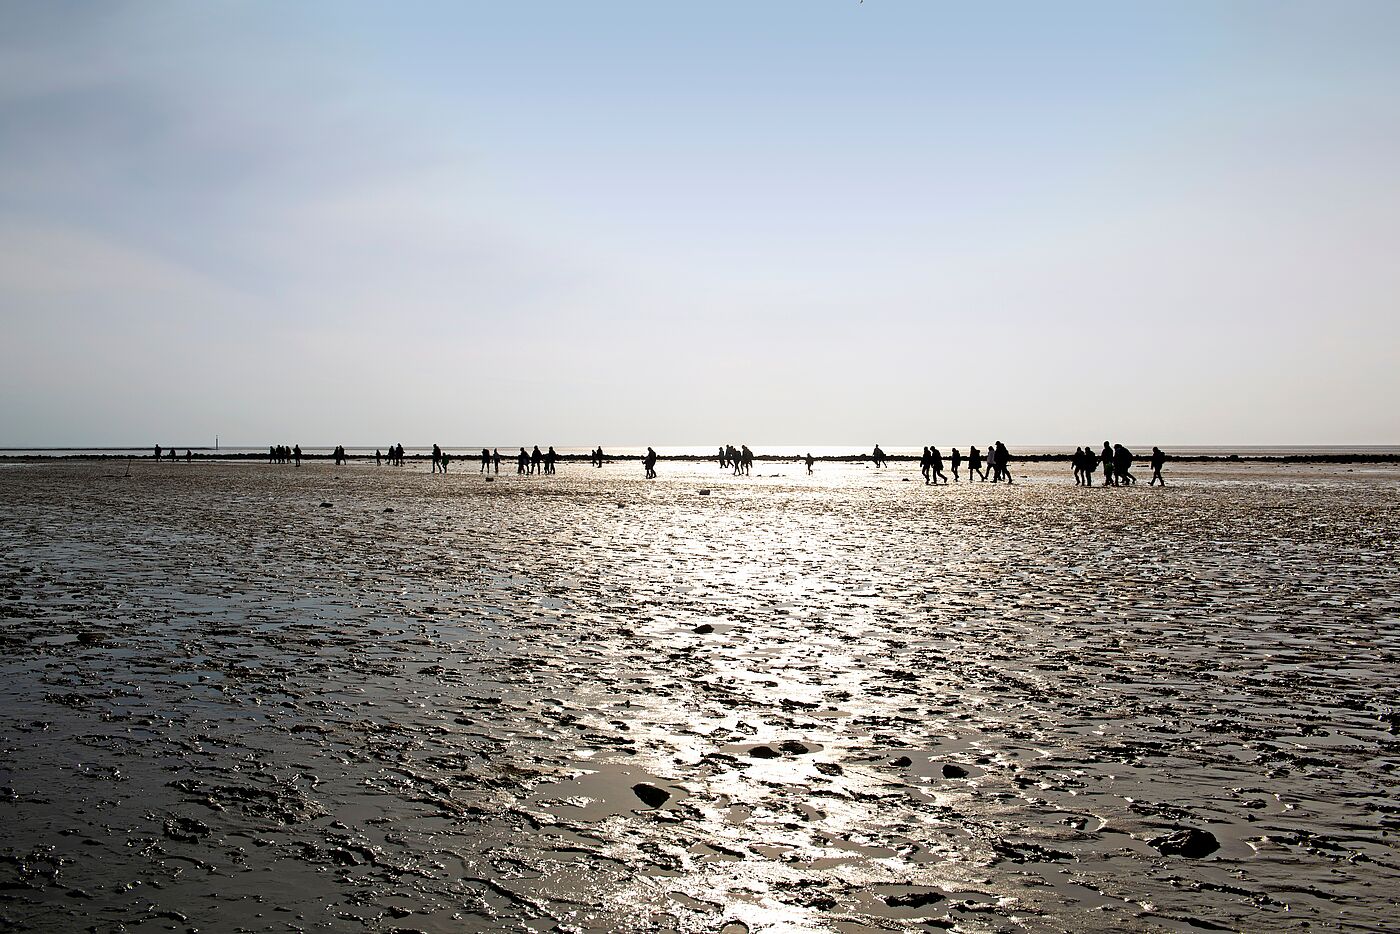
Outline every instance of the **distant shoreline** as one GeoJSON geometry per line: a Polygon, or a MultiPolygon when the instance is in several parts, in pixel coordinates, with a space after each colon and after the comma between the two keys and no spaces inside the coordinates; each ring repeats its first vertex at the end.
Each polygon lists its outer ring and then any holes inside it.
{"type": "MultiPolygon", "coordinates": [[[[1268,463],[1291,464],[1400,464],[1400,453],[1357,453],[1231,454],[1209,454],[1167,455],[1170,463],[1268,463]]],[[[63,461],[154,461],[152,455],[78,453],[74,454],[0,454],[0,463],[39,463],[63,461]]],[[[191,461],[267,462],[268,454],[251,452],[221,453],[195,451],[191,455],[191,461]]],[[[1073,456],[1072,452],[1011,455],[1012,463],[1069,462],[1073,456]]],[[[872,461],[869,454],[815,456],[814,461],[821,463],[859,463],[872,461]]],[[[688,463],[718,462],[717,455],[657,455],[660,461],[688,463]]],[[[797,455],[768,455],[754,453],[756,463],[801,463],[805,458],[797,455]]],[[[452,464],[480,464],[479,454],[453,454],[452,464]]],[[[643,454],[606,455],[605,461],[640,462],[645,458],[643,454]]],[[[561,462],[586,463],[591,461],[590,454],[558,454],[561,462]]],[[[303,453],[302,460],[313,462],[333,462],[333,455],[328,453],[303,453]]],[[[892,463],[919,463],[919,455],[887,455],[886,460],[892,463]]],[[[413,453],[404,455],[405,461],[432,462],[429,453],[413,453]]],[[[354,462],[375,462],[373,454],[350,454],[344,459],[354,462]]],[[[502,464],[514,464],[517,455],[502,454],[502,464]]],[[[1147,463],[1149,455],[1135,454],[1134,463],[1147,463]]],[[[174,463],[186,462],[185,455],[177,453],[174,463]]],[[[164,451],[161,463],[172,462],[164,451]]]]}

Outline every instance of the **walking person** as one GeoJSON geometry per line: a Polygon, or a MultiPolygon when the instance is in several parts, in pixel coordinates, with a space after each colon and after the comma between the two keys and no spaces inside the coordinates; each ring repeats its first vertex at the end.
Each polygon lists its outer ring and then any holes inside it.
{"type": "Polygon", "coordinates": [[[927,486],[929,480],[931,465],[931,455],[929,446],[924,446],[922,450],[920,465],[921,472],[927,486]]]}
{"type": "Polygon", "coordinates": [[[946,486],[948,482],[948,478],[943,469],[943,460],[940,450],[935,446],[930,446],[931,474],[933,483],[936,485],[940,476],[946,486]]]}
{"type": "Polygon", "coordinates": [[[986,478],[986,473],[982,466],[982,455],[977,447],[974,445],[969,448],[968,460],[969,482],[972,482],[972,476],[978,475],[981,481],[985,482],[986,478]]]}
{"type": "Polygon", "coordinates": [[[805,455],[806,471],[809,476],[813,474],[814,459],[810,452],[805,455]]]}
{"type": "Polygon", "coordinates": [[[1149,485],[1159,484],[1165,487],[1165,482],[1161,474],[1162,467],[1166,460],[1166,455],[1161,451],[1159,447],[1153,446],[1152,451],[1150,464],[1151,464],[1152,473],[1149,485]]]}
{"type": "Polygon", "coordinates": [[[1131,467],[1134,456],[1130,450],[1121,444],[1114,446],[1114,473],[1119,485],[1131,485],[1137,483],[1136,479],[1131,473],[1131,467]]]}
{"type": "Polygon", "coordinates": [[[1107,441],[1105,441],[1100,455],[1100,459],[1104,475],[1104,486],[1118,486],[1117,482],[1115,478],[1114,463],[1114,447],[1107,441]]]}
{"type": "Polygon", "coordinates": [[[653,448],[649,446],[644,459],[644,465],[647,479],[654,479],[658,476],[655,470],[655,466],[657,459],[657,455],[653,448]]]}
{"type": "Polygon", "coordinates": [[[954,447],[951,452],[950,457],[951,469],[954,482],[960,482],[959,470],[963,457],[958,448],[954,447]]]}
{"type": "Polygon", "coordinates": [[[995,459],[998,472],[1004,477],[1005,481],[1010,485],[1013,481],[1009,469],[1010,454],[1004,443],[997,441],[995,447],[995,459]]]}

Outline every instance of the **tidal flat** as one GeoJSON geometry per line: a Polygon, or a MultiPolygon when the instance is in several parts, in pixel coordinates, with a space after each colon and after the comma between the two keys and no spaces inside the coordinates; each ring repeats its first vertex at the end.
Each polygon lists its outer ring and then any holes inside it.
{"type": "Polygon", "coordinates": [[[916,466],[758,464],[746,479],[709,464],[662,464],[654,482],[636,464],[562,465],[557,476],[482,478],[470,459],[445,476],[407,467],[134,461],[0,465],[0,931],[681,931],[1012,931],[1387,930],[1400,920],[1400,474],[1397,466],[1169,464],[1166,489],[1076,487],[1062,464],[1013,464],[1016,483],[925,487],[916,466]]]}

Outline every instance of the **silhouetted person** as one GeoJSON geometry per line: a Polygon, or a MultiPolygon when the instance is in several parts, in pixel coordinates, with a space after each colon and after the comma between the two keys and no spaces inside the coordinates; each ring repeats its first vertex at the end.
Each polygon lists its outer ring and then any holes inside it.
{"type": "Polygon", "coordinates": [[[541,467],[543,455],[536,444],[530,456],[530,473],[535,474],[541,472],[541,467]]]}
{"type": "Polygon", "coordinates": [[[1165,486],[1165,482],[1161,474],[1161,470],[1166,460],[1166,455],[1155,445],[1152,449],[1150,465],[1151,463],[1152,474],[1149,485],[1158,484],[1165,486]]]}
{"type": "Polygon", "coordinates": [[[499,474],[502,458],[499,452],[498,448],[492,448],[492,457],[493,471],[495,474],[499,474]]]}
{"type": "Polygon", "coordinates": [[[450,456],[447,452],[443,451],[440,454],[440,460],[441,470],[444,475],[448,472],[448,465],[450,461],[450,456]]]}
{"type": "Polygon", "coordinates": [[[1123,486],[1137,483],[1136,479],[1130,472],[1134,454],[1123,445],[1114,445],[1113,451],[1114,457],[1114,473],[1118,483],[1123,486]]]}
{"type": "Polygon", "coordinates": [[[298,444],[293,447],[293,456],[296,466],[299,467],[302,454],[299,444],[298,444]]]}
{"type": "Polygon", "coordinates": [[[530,462],[530,456],[523,447],[521,447],[517,459],[517,473],[522,475],[527,473],[530,462]]]}
{"type": "Polygon", "coordinates": [[[552,475],[556,473],[556,464],[559,456],[551,444],[547,449],[544,462],[545,466],[545,472],[552,475]]]}
{"type": "Polygon", "coordinates": [[[192,462],[192,453],[190,449],[187,449],[185,457],[186,462],[188,463],[192,462]]]}
{"type": "Polygon", "coordinates": [[[434,473],[438,472],[440,466],[442,453],[439,445],[433,444],[431,453],[432,471],[434,473]]]}
{"type": "Polygon", "coordinates": [[[995,463],[997,471],[1005,480],[1009,484],[1013,483],[1009,468],[1010,455],[1008,450],[1002,442],[998,441],[995,445],[995,463]]]}
{"type": "Polygon", "coordinates": [[[1075,485],[1082,485],[1084,481],[1083,474],[1085,463],[1084,452],[1082,447],[1077,447],[1075,453],[1071,456],[1072,470],[1075,485]]]}
{"type": "Polygon", "coordinates": [[[960,482],[960,478],[959,471],[963,458],[958,448],[952,448],[950,457],[951,469],[954,482],[960,482]]]}
{"type": "Polygon", "coordinates": [[[920,464],[921,473],[925,480],[926,485],[931,481],[929,480],[932,460],[929,446],[924,446],[922,449],[920,464]]]}
{"type": "Polygon", "coordinates": [[[1094,476],[1098,463],[1098,459],[1090,444],[1083,447],[1083,475],[1084,485],[1092,488],[1094,481],[1094,476]]]}
{"type": "Polygon", "coordinates": [[[720,446],[718,449],[718,456],[719,466],[723,469],[728,466],[727,452],[724,446],[720,446]]]}
{"type": "Polygon", "coordinates": [[[887,459],[885,454],[878,443],[874,447],[872,454],[875,467],[884,467],[887,463],[887,459]]]}
{"type": "Polygon", "coordinates": [[[742,468],[741,460],[739,450],[732,445],[728,445],[727,450],[728,457],[732,468],[732,474],[736,476],[740,475],[742,468]]]}
{"type": "Polygon", "coordinates": [[[484,474],[489,472],[491,461],[491,454],[489,449],[483,448],[480,454],[480,473],[484,474]]]}
{"type": "Polygon", "coordinates": [[[1117,482],[1115,478],[1114,463],[1114,449],[1107,440],[1105,441],[1100,456],[1100,461],[1103,469],[1104,477],[1104,484],[1110,486],[1117,486],[1117,482]]]}
{"type": "Polygon", "coordinates": [[[943,460],[940,450],[935,446],[930,446],[931,468],[931,475],[932,481],[936,484],[940,476],[946,486],[948,479],[943,469],[943,460]]]}
{"type": "Polygon", "coordinates": [[[974,445],[969,448],[968,462],[969,476],[969,483],[973,475],[978,475],[982,481],[986,481],[986,475],[985,471],[982,467],[982,455],[977,447],[974,445]]]}
{"type": "Polygon", "coordinates": [[[754,455],[747,445],[742,445],[740,454],[741,460],[742,473],[746,476],[750,475],[754,460],[754,455]]]}
{"type": "Polygon", "coordinates": [[[172,447],[167,454],[168,459],[173,462],[176,460],[177,456],[176,450],[172,447]]]}
{"type": "Polygon", "coordinates": [[[647,479],[653,479],[657,477],[655,466],[658,457],[654,449],[649,446],[644,461],[645,470],[647,479]]]}
{"type": "Polygon", "coordinates": [[[158,460],[161,458],[162,451],[162,447],[158,444],[154,446],[154,458],[158,460]]]}
{"type": "Polygon", "coordinates": [[[813,474],[814,459],[809,451],[805,456],[806,470],[808,475],[813,474]]]}
{"type": "Polygon", "coordinates": [[[376,466],[382,466],[382,454],[380,449],[376,448],[375,454],[375,458],[376,466]]]}

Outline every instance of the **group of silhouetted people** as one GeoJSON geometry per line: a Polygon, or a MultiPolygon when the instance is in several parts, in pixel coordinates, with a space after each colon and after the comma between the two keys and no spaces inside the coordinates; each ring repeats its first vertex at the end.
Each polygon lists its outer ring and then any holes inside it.
{"type": "Polygon", "coordinates": [[[746,444],[736,449],[733,445],[727,445],[718,449],[719,466],[722,468],[731,467],[734,476],[747,475],[751,473],[754,457],[753,453],[746,444]]]}
{"type": "MultiPolygon", "coordinates": [[[[971,445],[965,457],[956,446],[946,458],[935,444],[922,447],[920,470],[927,485],[948,484],[950,480],[944,464],[951,468],[951,482],[961,482],[961,470],[966,466],[968,480],[1013,483],[1009,467],[1011,455],[1003,441],[990,444],[984,452],[971,445]]],[[[1104,486],[1131,486],[1138,482],[1132,471],[1135,456],[1125,445],[1106,442],[1097,454],[1091,446],[1077,447],[1071,458],[1075,485],[1093,487],[1095,474],[1102,469],[1104,486]]],[[[518,475],[553,474],[561,457],[551,445],[545,452],[536,445],[531,452],[521,447],[516,459],[518,475]]],[[[724,445],[717,449],[719,467],[731,469],[735,476],[750,476],[756,454],[747,446],[724,445]]],[[[268,463],[301,465],[302,450],[298,444],[269,446],[268,463]]],[[[499,449],[482,448],[480,455],[480,472],[499,474],[502,460],[499,449]]],[[[1149,485],[1166,485],[1161,472],[1168,456],[1154,445],[1150,458],[1151,474],[1149,485]]],[[[386,454],[375,449],[375,464],[404,465],[404,445],[391,445],[386,454]]],[[[431,450],[432,471],[446,473],[453,458],[436,443],[431,450]]],[[[648,446],[643,461],[646,479],[656,479],[657,451],[648,446]]],[[[890,465],[886,454],[877,443],[868,458],[879,469],[890,465]]],[[[601,446],[589,451],[590,465],[601,469],[606,457],[601,446]]],[[[177,450],[153,446],[154,459],[177,460],[177,450]]],[[[337,467],[350,461],[344,446],[336,445],[331,455],[337,467]]],[[[815,459],[810,452],[801,458],[809,475],[813,473],[815,459]]],[[[186,450],[185,461],[192,461],[192,451],[186,450]]]]}
{"type": "Polygon", "coordinates": [[[294,463],[296,466],[300,466],[302,452],[298,444],[290,447],[283,445],[277,445],[269,447],[269,463],[280,464],[294,463]]]}
{"type": "Polygon", "coordinates": [[[556,474],[556,466],[559,456],[551,445],[545,453],[536,444],[531,452],[527,453],[524,447],[521,447],[517,459],[517,473],[522,475],[545,474],[556,474]]]}
{"type": "MultiPolygon", "coordinates": [[[[975,477],[982,481],[1013,483],[1009,469],[1010,453],[1002,441],[989,445],[985,455],[975,445],[970,447],[966,458],[957,447],[952,448],[946,462],[951,468],[952,482],[961,482],[961,471],[965,460],[969,483],[975,477]]],[[[921,472],[927,484],[936,485],[940,480],[946,485],[949,481],[948,474],[944,470],[945,458],[938,447],[931,445],[923,448],[920,463],[921,472]]],[[[885,466],[888,460],[877,444],[872,457],[877,466],[885,466]]]]}
{"type": "MultiPolygon", "coordinates": [[[[1095,473],[1099,467],[1103,468],[1103,486],[1126,486],[1136,484],[1137,478],[1130,472],[1135,455],[1123,445],[1105,441],[1101,451],[1097,455],[1091,446],[1078,447],[1071,460],[1076,485],[1093,486],[1095,473]]],[[[1165,486],[1161,471],[1167,456],[1155,445],[1150,459],[1152,474],[1149,485],[1159,484],[1165,486]]]]}

